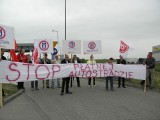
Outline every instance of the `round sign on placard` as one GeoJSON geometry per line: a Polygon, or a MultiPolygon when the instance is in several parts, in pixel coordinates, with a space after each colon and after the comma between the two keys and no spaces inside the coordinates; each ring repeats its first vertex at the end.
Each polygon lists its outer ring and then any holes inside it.
{"type": "Polygon", "coordinates": [[[39,48],[43,51],[44,51],[48,50],[49,46],[49,44],[46,40],[42,40],[39,44],[39,48]]]}
{"type": "Polygon", "coordinates": [[[88,45],[89,48],[91,49],[95,49],[96,45],[94,42],[90,42],[88,45]]]}
{"type": "Polygon", "coordinates": [[[5,30],[1,27],[0,28],[0,39],[3,39],[6,35],[6,34],[5,30]]]}
{"type": "Polygon", "coordinates": [[[74,41],[70,41],[68,44],[69,48],[75,48],[75,42],[74,41]]]}

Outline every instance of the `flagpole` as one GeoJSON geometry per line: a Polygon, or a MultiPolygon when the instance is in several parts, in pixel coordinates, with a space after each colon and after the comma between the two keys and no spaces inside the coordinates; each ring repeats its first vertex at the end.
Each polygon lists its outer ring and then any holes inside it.
{"type": "MultiPolygon", "coordinates": [[[[0,81],[0,108],[4,107],[3,106],[3,102],[2,89],[2,83],[0,81]]],[[[1,46],[0,48],[0,60],[1,58],[1,46]]]]}

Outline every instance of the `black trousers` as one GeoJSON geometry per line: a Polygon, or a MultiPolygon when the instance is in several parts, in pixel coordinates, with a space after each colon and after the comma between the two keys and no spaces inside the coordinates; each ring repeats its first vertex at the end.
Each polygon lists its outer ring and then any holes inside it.
{"type": "Polygon", "coordinates": [[[4,97],[5,96],[4,91],[2,88],[2,97],[4,97]]]}
{"type": "Polygon", "coordinates": [[[118,77],[118,87],[120,87],[121,85],[121,79],[122,81],[122,85],[124,88],[125,86],[125,78],[123,77],[118,77]]]}
{"type": "Polygon", "coordinates": [[[62,78],[62,88],[61,92],[64,93],[65,86],[66,84],[66,93],[70,92],[69,91],[69,85],[70,77],[65,77],[67,78],[62,78]]]}
{"type": "Polygon", "coordinates": [[[77,86],[80,87],[80,82],[79,77],[76,77],[77,81],[77,86]]]}
{"type": "MultiPolygon", "coordinates": [[[[88,85],[91,85],[91,77],[89,77],[88,80],[88,85]]],[[[95,77],[93,77],[93,85],[95,85],[95,77]]]]}
{"type": "MultiPolygon", "coordinates": [[[[74,81],[74,77],[70,77],[70,87],[72,87],[74,81]]],[[[77,86],[80,87],[80,82],[79,77],[76,77],[77,82],[77,86]]]]}
{"type": "Polygon", "coordinates": [[[20,89],[24,89],[24,82],[18,82],[18,84],[17,88],[20,89]]]}

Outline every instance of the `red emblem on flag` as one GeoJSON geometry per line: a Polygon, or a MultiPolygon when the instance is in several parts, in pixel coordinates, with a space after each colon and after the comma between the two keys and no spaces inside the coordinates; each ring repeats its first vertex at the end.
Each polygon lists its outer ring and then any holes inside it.
{"type": "Polygon", "coordinates": [[[124,53],[128,51],[129,47],[129,46],[122,41],[120,43],[120,47],[119,51],[120,53],[124,53]]]}

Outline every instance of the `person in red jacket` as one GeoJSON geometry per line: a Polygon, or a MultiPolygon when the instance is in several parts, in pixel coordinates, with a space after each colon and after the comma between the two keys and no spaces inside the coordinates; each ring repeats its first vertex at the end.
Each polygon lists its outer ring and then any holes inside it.
{"type": "MultiPolygon", "coordinates": [[[[25,52],[24,48],[23,50],[22,48],[17,56],[18,60],[18,62],[28,63],[28,59],[27,55],[24,54],[25,52]]],[[[20,89],[24,89],[24,82],[18,82],[18,84],[17,88],[20,89]]]]}

